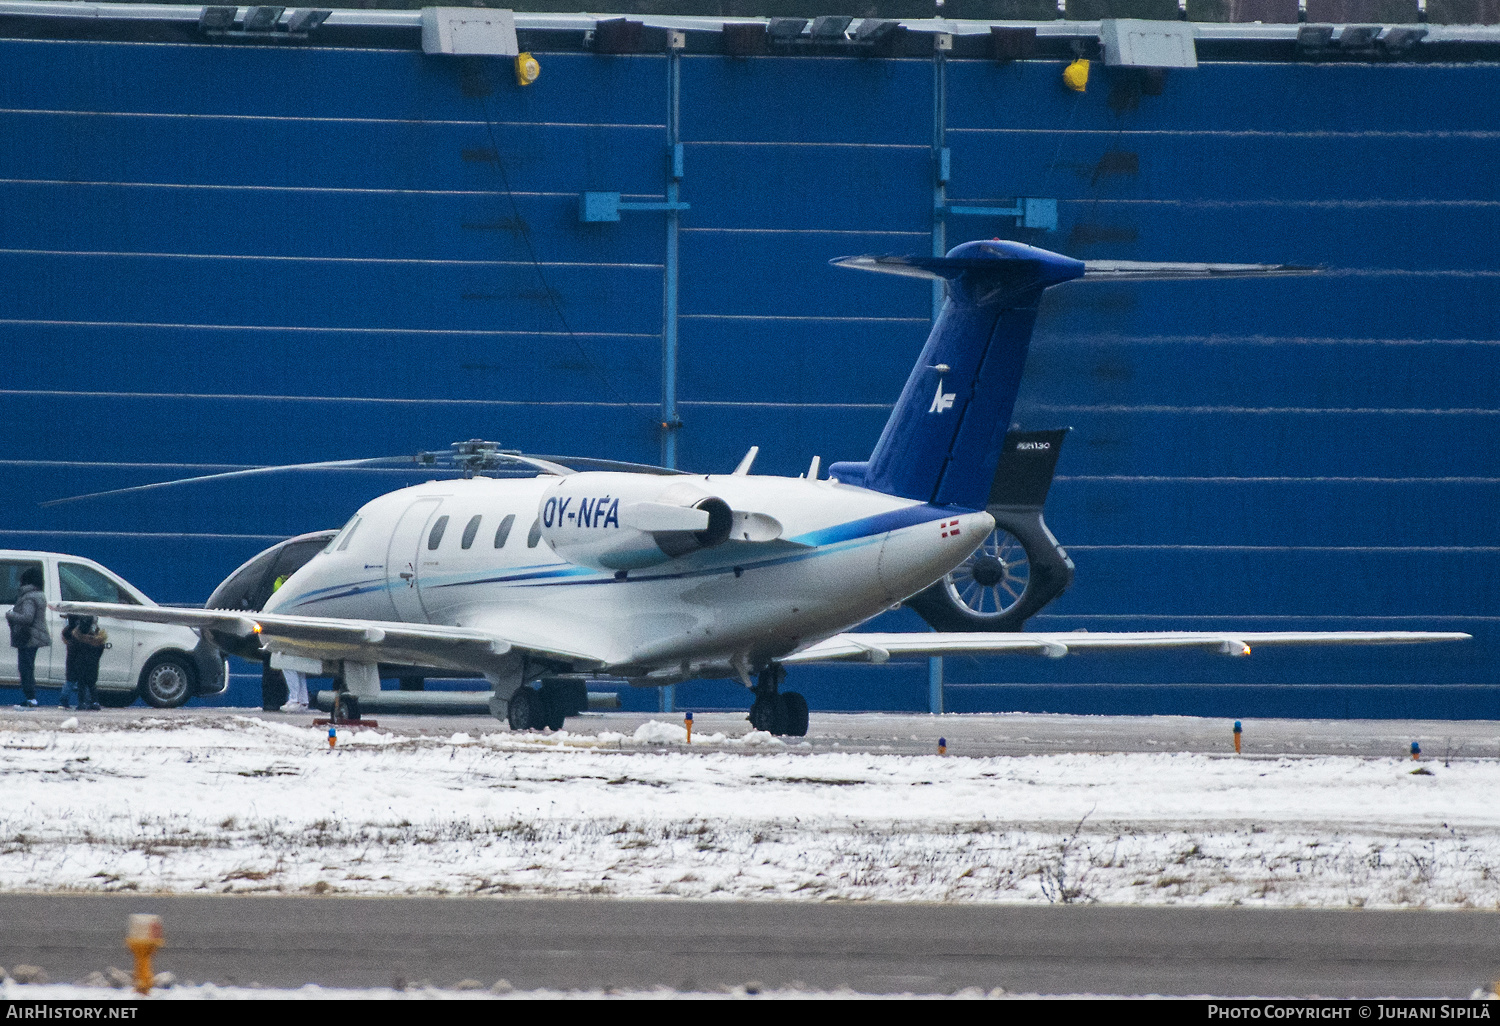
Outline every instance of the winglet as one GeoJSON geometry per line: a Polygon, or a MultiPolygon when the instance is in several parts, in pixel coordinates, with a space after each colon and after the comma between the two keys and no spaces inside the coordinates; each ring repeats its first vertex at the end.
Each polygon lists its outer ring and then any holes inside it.
{"type": "Polygon", "coordinates": [[[748,476],[751,468],[758,454],[759,450],[759,446],[751,446],[736,468],[732,473],[732,476],[748,476]]]}

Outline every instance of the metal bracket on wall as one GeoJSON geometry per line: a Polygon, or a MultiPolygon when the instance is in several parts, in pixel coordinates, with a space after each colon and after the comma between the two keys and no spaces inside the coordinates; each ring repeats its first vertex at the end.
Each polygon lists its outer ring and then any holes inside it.
{"type": "Polygon", "coordinates": [[[1058,222],[1056,198],[1017,198],[1012,206],[987,206],[949,205],[940,208],[950,214],[972,216],[1002,216],[1015,218],[1017,227],[1031,228],[1049,231],[1056,230],[1058,222]]]}
{"type": "Polygon", "coordinates": [[[304,40],[333,14],[330,9],[296,9],[283,21],[286,8],[278,6],[254,6],[245,8],[245,15],[240,19],[239,8],[227,6],[206,6],[201,11],[198,24],[204,35],[211,38],[246,38],[259,40],[290,39],[304,40]]]}
{"type": "Polygon", "coordinates": [[[684,211],[690,209],[690,204],[682,202],[622,202],[620,192],[587,192],[580,195],[579,210],[579,222],[616,222],[621,220],[619,211],[684,211]]]}

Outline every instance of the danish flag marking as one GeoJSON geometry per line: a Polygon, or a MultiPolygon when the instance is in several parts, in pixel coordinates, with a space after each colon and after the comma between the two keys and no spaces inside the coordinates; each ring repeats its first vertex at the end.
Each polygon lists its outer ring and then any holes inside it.
{"type": "Polygon", "coordinates": [[[940,523],[940,527],[941,537],[945,539],[959,536],[961,533],[960,521],[956,519],[940,523]]]}

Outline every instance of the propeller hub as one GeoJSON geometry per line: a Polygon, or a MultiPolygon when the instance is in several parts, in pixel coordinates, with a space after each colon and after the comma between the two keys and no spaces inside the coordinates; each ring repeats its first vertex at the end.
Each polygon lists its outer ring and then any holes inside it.
{"type": "Polygon", "coordinates": [[[975,582],[984,587],[994,587],[1004,579],[1007,569],[1007,564],[1001,559],[995,556],[986,555],[976,557],[971,565],[971,576],[975,582]]]}

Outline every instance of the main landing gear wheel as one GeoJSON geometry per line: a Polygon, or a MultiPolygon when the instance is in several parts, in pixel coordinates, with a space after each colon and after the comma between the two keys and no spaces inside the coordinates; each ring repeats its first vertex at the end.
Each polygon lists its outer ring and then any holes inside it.
{"type": "Polygon", "coordinates": [[[801,737],[807,734],[809,722],[809,714],[807,702],[801,694],[796,692],[779,693],[779,710],[781,718],[779,733],[788,736],[801,737]]]}
{"type": "Polygon", "coordinates": [[[808,708],[805,698],[798,692],[779,692],[779,685],[786,673],[779,665],[774,665],[761,672],[754,690],[755,699],[749,712],[749,720],[754,729],[782,736],[805,736],[808,729],[808,708]]]}
{"type": "Polygon", "coordinates": [[[511,697],[508,704],[507,718],[512,731],[522,731],[540,729],[543,725],[543,708],[539,693],[527,686],[521,686],[511,697]]]}
{"type": "Polygon", "coordinates": [[[537,692],[541,705],[541,716],[545,725],[554,731],[563,729],[567,717],[586,712],[588,705],[588,697],[586,685],[583,681],[560,678],[548,678],[542,680],[537,692]]]}

